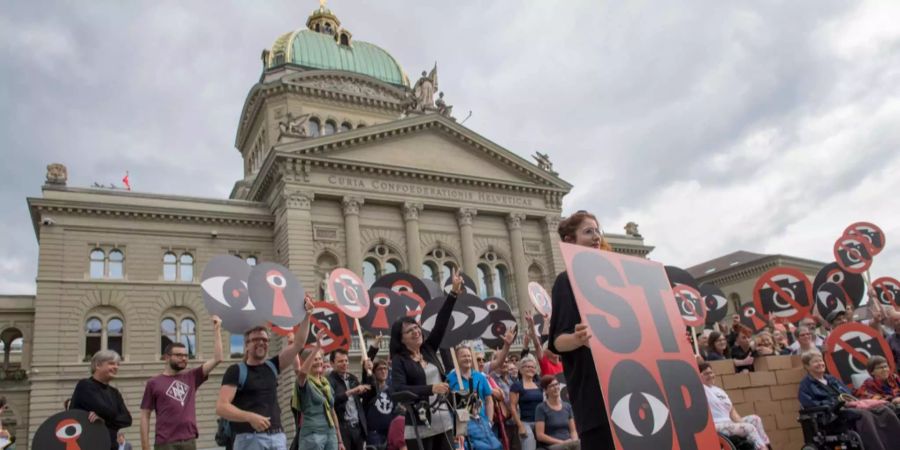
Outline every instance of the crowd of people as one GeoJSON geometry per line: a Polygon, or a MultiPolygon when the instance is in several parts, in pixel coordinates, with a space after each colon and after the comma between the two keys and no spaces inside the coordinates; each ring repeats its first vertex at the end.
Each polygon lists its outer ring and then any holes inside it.
{"type": "MultiPolygon", "coordinates": [[[[582,322],[567,273],[558,275],[552,290],[553,313],[546,329],[540,329],[528,318],[521,352],[510,352],[517,331],[511,328],[503,337],[504,345],[489,357],[465,344],[442,350],[441,343],[464,279],[454,272],[450,289],[427,338],[416,318],[403,317],[391,325],[388,355],[380,356],[381,336],[361,359],[359,377],[350,371],[350,355],[343,349],[324,354],[321,330],[310,330],[311,299],[305,299],[306,317],[276,356],[269,356],[270,334],[262,326],[244,332],[244,358],[224,371],[215,411],[220,418],[216,441],[234,450],[363,450],[367,445],[382,449],[560,450],[580,449],[586,441],[591,449],[615,448],[604,403],[590,347],[590,328],[582,322]],[[289,442],[278,401],[279,378],[293,368],[291,416],[296,433],[289,442]],[[315,345],[304,350],[310,332],[316,332],[315,345]],[[564,387],[568,390],[568,402],[562,394],[564,387]]],[[[900,438],[900,423],[895,412],[900,402],[900,378],[881,357],[869,358],[870,377],[854,392],[825,372],[821,351],[828,330],[852,319],[852,313],[841,311],[829,315],[823,327],[812,318],[803,319],[796,328],[774,323],[755,335],[735,316],[732,323],[698,334],[698,367],[718,433],[745,437],[757,450],[771,447],[759,416],[737,412],[726,391],[715,385],[715,374],[707,361],[731,360],[736,371],[753,371],[756,358],[769,355],[799,354],[808,373],[797,395],[803,407],[837,405],[841,419],[852,423],[870,449],[879,450],[900,438]]],[[[187,352],[181,343],[166,347],[164,371],[147,382],[141,405],[140,441],[142,450],[150,450],[150,417],[156,414],[154,450],[194,450],[198,434],[195,409],[196,392],[222,360],[221,321],[213,315],[216,344],[213,358],[194,369],[187,369],[187,352]]],[[[117,374],[120,358],[114,351],[98,351],[91,360],[91,377],[77,382],[69,407],[89,412],[90,421],[101,420],[108,429],[113,450],[124,448],[121,430],[133,424],[120,392],[109,384],[117,374]]],[[[558,224],[561,241],[610,251],[595,216],[580,210],[558,224]]],[[[896,360],[900,355],[900,314],[891,309],[876,309],[868,325],[885,332],[896,360]]]]}

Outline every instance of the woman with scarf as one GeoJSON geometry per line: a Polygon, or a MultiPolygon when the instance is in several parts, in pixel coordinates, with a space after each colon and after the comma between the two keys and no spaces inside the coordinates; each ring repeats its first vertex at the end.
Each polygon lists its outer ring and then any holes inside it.
{"type": "Polygon", "coordinates": [[[883,357],[878,355],[874,355],[867,361],[867,369],[871,377],[865,381],[856,393],[857,397],[864,399],[868,399],[883,400],[889,402],[894,409],[900,408],[900,377],[896,373],[892,373],[888,361],[883,357]]]}
{"type": "Polygon", "coordinates": [[[309,450],[337,450],[344,447],[341,443],[337,425],[337,418],[334,412],[334,396],[329,382],[324,373],[324,369],[321,340],[323,335],[320,331],[315,347],[304,351],[302,364],[296,372],[297,381],[296,386],[296,396],[303,419],[298,440],[300,449],[309,450]]]}
{"type": "Polygon", "coordinates": [[[447,328],[457,297],[463,286],[463,279],[456,269],[452,276],[452,287],[436,317],[435,323],[427,340],[423,339],[421,326],[413,317],[402,317],[393,323],[391,330],[390,352],[392,360],[392,391],[396,393],[401,392],[410,392],[416,396],[421,404],[427,403],[426,415],[427,423],[423,423],[417,411],[408,411],[404,433],[408,448],[413,449],[418,448],[416,440],[417,433],[425,450],[451,450],[453,439],[451,432],[455,422],[443,397],[450,392],[446,379],[444,367],[438,355],[439,347],[447,328]],[[416,418],[417,430],[413,426],[412,416],[416,418]]]}

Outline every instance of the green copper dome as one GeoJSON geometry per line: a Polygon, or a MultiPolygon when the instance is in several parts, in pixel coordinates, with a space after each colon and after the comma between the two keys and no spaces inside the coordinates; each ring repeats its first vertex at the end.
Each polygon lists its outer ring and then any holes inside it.
{"type": "Polygon", "coordinates": [[[373,44],[352,39],[350,32],[340,27],[340,22],[331,11],[323,7],[314,11],[307,22],[307,28],[283,34],[277,38],[267,56],[266,68],[274,68],[287,64],[291,64],[311,69],[346,71],[370,76],[387,83],[409,87],[408,77],[398,63],[388,52],[373,44]]]}

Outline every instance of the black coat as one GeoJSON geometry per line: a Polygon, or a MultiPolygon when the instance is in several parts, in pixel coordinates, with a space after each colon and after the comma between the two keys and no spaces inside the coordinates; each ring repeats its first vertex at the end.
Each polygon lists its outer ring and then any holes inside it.
{"type": "MultiPolygon", "coordinates": [[[[334,371],[329,374],[328,379],[333,391],[334,401],[334,408],[339,421],[344,423],[347,404],[351,399],[346,393],[347,390],[352,389],[360,385],[359,379],[354,375],[348,372],[348,382],[345,383],[344,379],[334,371]]],[[[362,435],[364,439],[367,433],[366,416],[360,394],[351,397],[356,405],[357,415],[362,435]]]]}
{"type": "MultiPolygon", "coordinates": [[[[432,393],[432,386],[426,383],[426,375],[422,366],[411,358],[410,354],[405,350],[392,356],[392,363],[391,388],[393,392],[409,391],[417,395],[420,400],[427,400],[432,393]]],[[[444,367],[439,356],[439,346],[443,338],[451,316],[457,298],[455,294],[450,293],[438,313],[431,333],[421,346],[420,351],[424,360],[437,366],[443,382],[446,378],[444,367]]]]}

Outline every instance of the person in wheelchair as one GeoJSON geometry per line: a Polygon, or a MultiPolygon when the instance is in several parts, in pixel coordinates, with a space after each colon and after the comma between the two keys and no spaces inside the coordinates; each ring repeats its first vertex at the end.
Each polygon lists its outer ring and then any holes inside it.
{"type": "Polygon", "coordinates": [[[740,416],[735,409],[727,393],[722,389],[714,385],[715,373],[708,363],[702,361],[698,366],[712,417],[715,423],[716,431],[726,436],[739,436],[748,439],[756,450],[764,450],[769,448],[770,441],[764,430],[761,418],[755,415],[740,416]]]}
{"type": "Polygon", "coordinates": [[[892,408],[896,411],[900,410],[900,377],[896,373],[892,373],[888,362],[884,357],[877,355],[870,357],[867,363],[867,369],[871,377],[864,382],[856,392],[856,396],[862,399],[868,399],[883,400],[889,403],[892,408]]]}
{"type": "Polygon", "coordinates": [[[833,424],[852,424],[852,428],[859,434],[866,450],[886,450],[894,448],[900,437],[900,419],[888,408],[884,408],[885,401],[859,400],[852,396],[850,391],[841,381],[826,373],[826,367],[821,353],[809,352],[802,355],[801,360],[807,374],[800,383],[798,395],[802,408],[832,407],[837,416],[833,424]]]}

